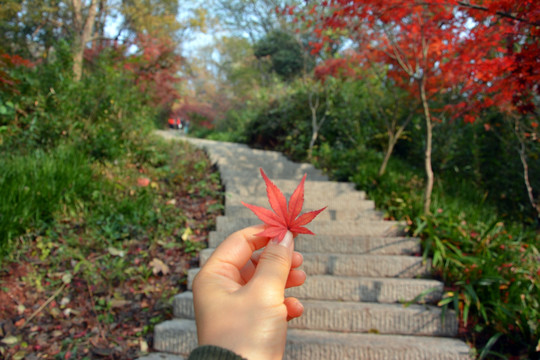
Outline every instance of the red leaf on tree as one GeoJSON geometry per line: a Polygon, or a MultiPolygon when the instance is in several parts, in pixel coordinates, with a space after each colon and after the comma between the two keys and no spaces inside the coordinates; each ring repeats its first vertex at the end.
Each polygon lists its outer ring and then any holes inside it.
{"type": "Polygon", "coordinates": [[[307,174],[304,175],[300,183],[293,193],[287,205],[287,201],[285,197],[278,187],[270,180],[261,167],[260,172],[266,184],[268,199],[273,212],[265,208],[258,206],[245,203],[242,200],[242,204],[254,212],[257,217],[267,225],[266,229],[255,235],[273,238],[278,238],[280,242],[284,237],[287,231],[291,231],[294,235],[299,234],[308,234],[315,235],[310,230],[304,227],[316,217],[321,212],[326,209],[326,207],[300,215],[304,201],[304,185],[307,174]]]}

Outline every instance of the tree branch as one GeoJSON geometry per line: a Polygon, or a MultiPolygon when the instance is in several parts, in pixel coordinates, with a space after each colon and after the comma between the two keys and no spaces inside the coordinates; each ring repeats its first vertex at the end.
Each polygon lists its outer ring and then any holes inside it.
{"type": "MultiPolygon", "coordinates": [[[[535,26],[540,26],[540,21],[532,22],[526,19],[518,17],[518,16],[502,11],[496,11],[494,14],[504,18],[506,18],[524,23],[535,26]]],[[[472,9],[486,12],[490,12],[490,10],[486,7],[468,2],[464,1],[457,1],[458,5],[468,8],[472,9]]]]}

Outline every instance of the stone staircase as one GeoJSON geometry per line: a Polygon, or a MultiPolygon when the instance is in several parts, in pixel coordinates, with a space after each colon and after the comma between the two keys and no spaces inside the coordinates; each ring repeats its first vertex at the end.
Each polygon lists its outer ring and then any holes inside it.
{"type": "MultiPolygon", "coordinates": [[[[303,316],[290,322],[284,359],[298,360],[365,359],[469,359],[469,348],[465,343],[453,338],[457,334],[458,326],[454,313],[449,312],[443,317],[439,308],[435,305],[442,296],[443,286],[441,282],[429,279],[430,264],[422,262],[419,239],[404,236],[403,225],[397,222],[384,221],[371,200],[365,199],[365,193],[355,190],[351,184],[331,182],[321,173],[310,165],[293,163],[277,152],[255,150],[243,145],[196,139],[185,139],[199,146],[204,147],[213,162],[217,163],[226,189],[225,216],[218,217],[216,229],[209,236],[209,248],[200,252],[201,267],[219,243],[233,232],[247,226],[260,223],[253,213],[240,204],[240,200],[269,208],[264,183],[258,171],[261,166],[288,199],[303,175],[307,173],[304,211],[329,206],[326,210],[308,226],[317,236],[299,236],[295,241],[295,249],[304,255],[303,269],[309,275],[303,286],[287,290],[287,295],[300,298],[305,308],[303,316]],[[408,307],[403,303],[413,301],[408,307]]],[[[144,359],[183,359],[197,344],[192,292],[178,294],[173,301],[175,319],[155,326],[154,348],[161,354],[152,354],[144,359]]],[[[198,269],[191,269],[188,276],[189,288],[198,269]]],[[[159,132],[166,137],[175,137],[169,132],[159,132]]]]}

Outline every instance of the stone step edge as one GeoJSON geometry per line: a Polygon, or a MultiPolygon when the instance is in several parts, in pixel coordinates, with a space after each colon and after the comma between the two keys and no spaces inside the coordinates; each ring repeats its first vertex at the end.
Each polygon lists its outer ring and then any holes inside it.
{"type": "MultiPolygon", "coordinates": [[[[406,235],[406,226],[400,223],[396,224],[392,222],[380,221],[374,220],[372,221],[364,221],[356,223],[352,222],[337,221],[315,221],[307,225],[307,228],[316,234],[316,236],[326,235],[335,236],[356,236],[387,237],[397,237],[406,235]]],[[[216,222],[216,230],[222,232],[227,232],[232,233],[251,226],[263,224],[258,218],[232,218],[224,217],[225,220],[218,218],[216,222]]]]}
{"type": "MultiPolygon", "coordinates": [[[[344,333],[312,330],[288,329],[287,342],[284,359],[311,359],[315,360],[340,359],[369,359],[373,360],[392,359],[426,359],[449,360],[470,360],[470,348],[462,341],[451,338],[417,336],[350,333],[344,333]]],[[[196,325],[194,320],[176,319],[166,321],[157,325],[154,331],[154,346],[156,350],[183,355],[187,356],[197,345],[196,325]]]]}
{"type": "MultiPolygon", "coordinates": [[[[328,186],[345,190],[362,192],[365,193],[365,191],[361,190],[356,190],[355,183],[349,182],[342,182],[327,180],[312,180],[306,177],[305,184],[305,190],[309,189],[311,187],[324,187],[328,186]]],[[[228,179],[234,184],[240,184],[244,187],[259,187],[264,189],[265,187],[262,177],[256,178],[247,178],[239,176],[232,176],[228,179]]],[[[281,189],[283,187],[289,187],[289,186],[293,189],[297,187],[301,179],[297,180],[285,179],[281,179],[270,179],[281,189]]]]}
{"type": "MultiPolygon", "coordinates": [[[[310,198],[311,196],[315,196],[323,192],[326,197],[337,196],[341,196],[350,197],[352,201],[368,200],[364,191],[345,189],[333,186],[328,186],[324,189],[318,189],[323,186],[312,186],[311,187],[305,186],[304,191],[306,198],[310,198]]],[[[266,187],[263,183],[261,186],[247,185],[240,183],[232,183],[228,181],[225,185],[225,192],[228,193],[240,196],[260,197],[266,193],[266,187]]],[[[295,184],[294,188],[289,185],[279,187],[279,183],[275,184],[288,199],[290,197],[296,188],[297,182],[293,180],[286,180],[295,184]]],[[[333,182],[328,182],[329,184],[333,184],[333,182]]]]}
{"type": "MultiPolygon", "coordinates": [[[[326,206],[328,210],[332,210],[338,212],[353,212],[376,211],[374,200],[361,200],[345,204],[328,204],[328,202],[321,201],[317,204],[304,204],[303,212],[312,210],[320,209],[319,204],[323,207],[326,206]]],[[[244,207],[240,201],[251,204],[265,207],[269,207],[268,198],[262,197],[258,197],[255,199],[251,199],[235,194],[233,199],[232,196],[225,196],[225,206],[226,210],[230,208],[239,208],[244,207]]]]}
{"type": "MultiPolygon", "coordinates": [[[[444,284],[439,281],[427,279],[413,279],[407,278],[403,279],[389,278],[352,277],[328,275],[310,275],[301,287],[291,288],[286,290],[286,296],[293,296],[302,299],[337,301],[355,301],[371,303],[402,303],[406,302],[423,303],[437,303],[442,297],[444,284]],[[331,290],[332,286],[337,287],[335,295],[331,290]],[[359,293],[358,289],[365,288],[365,293],[359,293]],[[370,288],[365,286],[366,283],[372,287],[370,288]],[[414,291],[410,287],[418,288],[414,291]],[[389,293],[392,290],[397,293],[389,293]]],[[[193,280],[201,268],[193,268],[188,270],[187,279],[187,289],[192,290],[193,280]]]]}
{"type": "MultiPolygon", "coordinates": [[[[384,221],[384,211],[373,209],[375,208],[368,208],[353,212],[339,209],[327,208],[326,210],[320,213],[317,217],[318,221],[323,219],[327,221],[343,221],[356,220],[361,218],[365,218],[374,221],[384,221]],[[331,219],[325,219],[329,217],[331,219]]],[[[224,216],[241,217],[251,217],[255,216],[251,210],[242,205],[230,205],[226,207],[224,216]]],[[[302,212],[307,212],[315,210],[319,210],[314,208],[303,208],[302,212]]]]}
{"type": "MultiPolygon", "coordinates": [[[[309,252],[303,251],[302,254],[304,258],[304,264],[301,268],[309,275],[326,274],[341,276],[391,277],[396,278],[413,278],[426,277],[431,274],[431,260],[424,261],[421,256],[395,255],[337,254],[309,252]],[[318,270],[317,273],[309,270],[314,269],[318,270]]],[[[200,267],[204,266],[209,258],[214,252],[215,248],[208,248],[199,251],[199,263],[200,267]]]]}
{"type": "MultiPolygon", "coordinates": [[[[289,322],[289,328],[345,332],[366,333],[395,334],[421,336],[439,336],[452,337],[458,334],[458,322],[454,311],[444,313],[440,308],[428,305],[414,305],[406,306],[399,304],[387,304],[352,302],[342,302],[311,300],[301,300],[304,307],[304,314],[300,317],[289,322]]],[[[189,291],[176,295],[173,299],[173,312],[175,318],[184,319],[195,319],[193,304],[193,293],[189,291]]]]}
{"type": "MultiPolygon", "coordinates": [[[[327,225],[334,225],[347,226],[382,225],[390,227],[405,227],[407,223],[403,222],[390,220],[373,220],[369,219],[349,220],[339,221],[339,222],[328,220],[318,220],[317,218],[309,225],[313,226],[316,225],[320,226],[327,225]]],[[[216,217],[216,226],[224,225],[233,223],[234,224],[240,223],[241,224],[255,225],[261,223],[261,220],[254,215],[250,217],[233,217],[224,215],[220,215],[216,217]]]]}
{"type": "MultiPolygon", "coordinates": [[[[349,254],[351,253],[364,254],[394,254],[398,255],[405,254],[419,254],[421,250],[420,238],[402,236],[398,237],[364,236],[344,235],[340,236],[324,235],[318,235],[315,237],[307,235],[299,235],[295,240],[295,250],[303,252],[321,252],[349,254]]],[[[210,231],[208,241],[208,246],[213,249],[217,246],[233,233],[220,231],[210,231]]]]}

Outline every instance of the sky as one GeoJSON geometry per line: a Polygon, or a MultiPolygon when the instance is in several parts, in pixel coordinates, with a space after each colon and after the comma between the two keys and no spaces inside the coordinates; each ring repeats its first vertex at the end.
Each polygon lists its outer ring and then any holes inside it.
{"type": "MultiPolygon", "coordinates": [[[[200,31],[194,31],[188,30],[187,35],[183,40],[181,49],[189,54],[193,54],[201,47],[209,45],[213,43],[215,33],[204,33],[200,31]]],[[[181,23],[186,21],[190,17],[190,12],[194,10],[202,4],[209,1],[193,0],[177,0],[181,2],[180,11],[177,18],[181,23]]],[[[119,17],[111,17],[106,21],[105,34],[108,37],[114,37],[118,34],[118,30],[123,18],[119,17]]]]}

